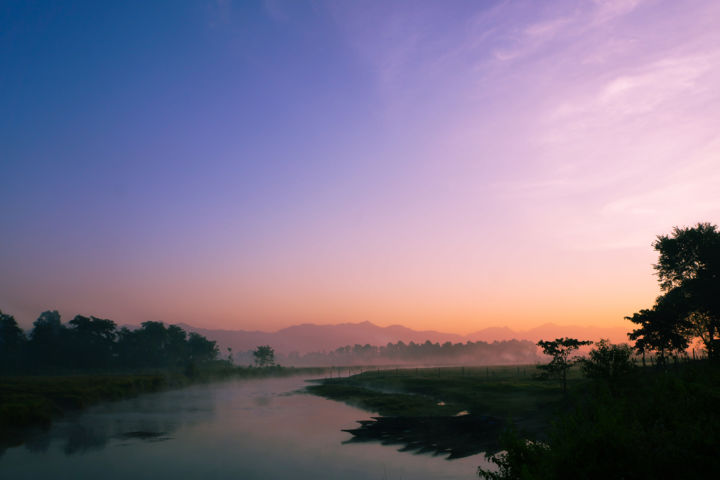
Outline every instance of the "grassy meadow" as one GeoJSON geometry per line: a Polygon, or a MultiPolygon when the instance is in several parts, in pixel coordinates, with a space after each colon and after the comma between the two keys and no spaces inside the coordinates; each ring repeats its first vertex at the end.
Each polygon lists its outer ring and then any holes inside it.
{"type": "MultiPolygon", "coordinates": [[[[567,404],[559,382],[538,381],[534,364],[518,366],[474,367],[455,367],[373,370],[344,378],[325,379],[306,388],[310,393],[351,405],[379,415],[372,421],[361,421],[361,428],[348,431],[354,435],[353,441],[380,441],[386,444],[398,444],[411,451],[447,454],[451,458],[470,455],[484,451],[497,451],[499,434],[509,424],[521,426],[525,430],[539,436],[546,432],[550,422],[567,404]]],[[[570,384],[576,386],[585,382],[578,371],[572,370],[570,384]]]]}
{"type": "MultiPolygon", "coordinates": [[[[518,366],[416,368],[373,370],[344,378],[323,379],[320,384],[308,386],[309,393],[344,402],[384,416],[397,415],[413,416],[424,415],[448,416],[465,411],[504,418],[509,417],[541,418],[562,400],[561,386],[555,382],[539,382],[534,377],[536,370],[534,365],[518,366]]],[[[573,382],[583,382],[579,375],[573,375],[573,382]]]]}
{"type": "Polygon", "coordinates": [[[720,442],[720,365],[708,360],[687,360],[661,366],[637,367],[626,375],[611,382],[584,377],[577,366],[570,370],[567,394],[563,394],[560,381],[538,379],[533,366],[387,370],[371,371],[345,378],[326,379],[308,387],[310,393],[349,404],[380,415],[372,420],[360,420],[360,428],[346,430],[353,435],[351,442],[372,441],[401,446],[401,450],[446,454],[453,458],[480,453],[495,454],[499,451],[511,451],[511,456],[495,456],[503,467],[497,479],[614,478],[709,478],[702,473],[720,473],[713,459],[720,442]]]}

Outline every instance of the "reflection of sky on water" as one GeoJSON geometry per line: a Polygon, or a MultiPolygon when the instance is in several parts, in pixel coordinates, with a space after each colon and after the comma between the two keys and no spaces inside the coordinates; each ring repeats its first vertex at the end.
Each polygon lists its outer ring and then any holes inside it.
{"type": "Polygon", "coordinates": [[[241,478],[246,479],[291,478],[298,479],[336,478],[358,479],[407,478],[417,479],[456,478],[473,478],[476,466],[483,462],[481,455],[453,461],[434,456],[399,453],[396,447],[383,446],[376,443],[343,445],[349,437],[341,428],[355,428],[356,420],[368,418],[368,414],[343,404],[308,395],[287,393],[304,387],[304,380],[298,377],[230,382],[196,386],[97,406],[82,414],[59,421],[49,430],[30,439],[24,446],[8,449],[0,459],[0,478],[102,478],[107,480],[125,478],[241,478]]]}
{"type": "Polygon", "coordinates": [[[23,446],[31,453],[44,453],[51,449],[57,449],[68,455],[78,454],[113,446],[124,446],[137,441],[153,442],[169,440],[178,428],[204,421],[211,421],[214,414],[213,388],[202,390],[193,388],[156,394],[150,394],[123,401],[103,404],[92,408],[83,413],[69,416],[55,422],[49,430],[30,435],[23,446]]]}

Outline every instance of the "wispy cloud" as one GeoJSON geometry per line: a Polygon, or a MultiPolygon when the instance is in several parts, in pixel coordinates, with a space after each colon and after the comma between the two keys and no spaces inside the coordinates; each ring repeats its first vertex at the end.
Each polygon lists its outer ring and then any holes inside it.
{"type": "Polygon", "coordinates": [[[597,24],[606,22],[628,14],[634,11],[643,1],[641,0],[593,0],[596,7],[592,14],[592,19],[593,23],[597,24]]]}
{"type": "Polygon", "coordinates": [[[513,211],[528,210],[527,216],[555,224],[554,234],[570,248],[615,248],[646,245],[649,232],[661,232],[668,222],[720,215],[711,184],[719,180],[712,170],[718,164],[714,125],[720,124],[720,37],[709,21],[695,31],[698,17],[712,19],[720,10],[710,2],[695,2],[690,9],[676,9],[674,3],[657,0],[601,0],[586,3],[564,2],[548,5],[502,2],[467,16],[468,20],[443,29],[442,15],[425,4],[409,15],[386,10],[372,29],[372,39],[367,40],[369,20],[353,16],[340,18],[361,55],[371,64],[387,104],[392,105],[394,121],[416,121],[408,116],[418,104],[433,105],[432,112],[440,119],[441,105],[454,105],[452,112],[418,138],[423,158],[437,158],[438,167],[430,169],[440,175],[447,166],[461,161],[473,166],[465,171],[474,173],[452,183],[459,189],[482,192],[508,204],[513,211]],[[362,29],[347,26],[363,20],[362,29]]]}
{"type": "Polygon", "coordinates": [[[494,56],[497,60],[504,61],[508,61],[523,57],[533,53],[552,40],[565,29],[572,25],[577,19],[571,16],[563,16],[558,18],[552,18],[528,25],[512,36],[501,46],[494,50],[494,56]]]}

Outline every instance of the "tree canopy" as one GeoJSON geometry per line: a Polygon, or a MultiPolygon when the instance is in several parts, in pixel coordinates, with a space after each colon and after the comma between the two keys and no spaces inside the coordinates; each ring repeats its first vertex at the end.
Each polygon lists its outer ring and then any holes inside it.
{"type": "Polygon", "coordinates": [[[537,344],[542,350],[544,354],[552,357],[552,359],[547,365],[539,365],[540,368],[546,371],[548,375],[561,377],[563,384],[563,393],[567,388],[567,370],[578,360],[570,357],[571,354],[582,346],[591,344],[591,341],[582,341],[577,339],[564,337],[566,338],[559,338],[553,341],[546,341],[540,340],[537,344]]]}
{"type": "Polygon", "coordinates": [[[613,383],[633,370],[634,366],[632,359],[632,348],[626,344],[615,345],[606,339],[601,339],[589,353],[588,358],[582,360],[582,369],[586,377],[605,380],[611,383],[613,383]]]}
{"type": "Polygon", "coordinates": [[[258,346],[253,353],[255,364],[259,367],[273,366],[275,363],[275,353],[273,348],[268,345],[258,346]]]}
{"type": "Polygon", "coordinates": [[[188,333],[179,326],[150,321],[142,323],[139,328],[131,329],[124,327],[118,330],[114,321],[95,317],[78,315],[64,325],[59,313],[54,310],[41,313],[34,323],[28,338],[12,316],[0,313],[0,373],[50,373],[72,371],[98,371],[124,369],[175,369],[188,371],[189,367],[217,359],[219,352],[216,343],[196,333],[188,333]]]}
{"type": "Polygon", "coordinates": [[[695,226],[684,228],[675,227],[670,235],[658,236],[652,247],[659,253],[658,263],[654,265],[663,294],[657,300],[652,309],[640,311],[626,318],[640,326],[629,334],[630,339],[636,341],[636,349],[641,352],[652,351],[658,352],[660,363],[665,362],[665,355],[684,351],[695,337],[701,340],[711,358],[720,357],[720,232],[716,226],[709,223],[699,223],[695,226]]]}

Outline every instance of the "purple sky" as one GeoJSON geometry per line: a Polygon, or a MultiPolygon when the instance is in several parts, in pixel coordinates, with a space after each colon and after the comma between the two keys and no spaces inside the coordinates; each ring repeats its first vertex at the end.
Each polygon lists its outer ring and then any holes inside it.
{"type": "Polygon", "coordinates": [[[0,11],[0,307],[28,327],[43,309],[59,309],[66,320],[78,313],[109,317],[122,324],[156,320],[210,327],[272,330],[300,322],[331,323],[362,320],[466,333],[493,324],[524,328],[546,322],[620,326],[625,316],[650,305],[659,292],[652,271],[654,238],[678,225],[720,221],[720,7],[717,1],[614,0],[534,2],[379,2],[65,2],[57,4],[6,1],[0,11]]]}

